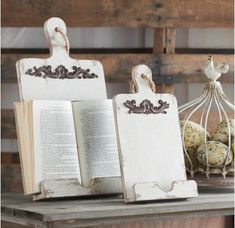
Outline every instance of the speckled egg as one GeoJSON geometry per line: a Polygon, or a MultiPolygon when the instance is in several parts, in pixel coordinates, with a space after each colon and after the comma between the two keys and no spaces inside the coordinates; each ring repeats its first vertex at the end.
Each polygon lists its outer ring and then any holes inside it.
{"type": "MultiPolygon", "coordinates": [[[[207,165],[206,158],[206,147],[207,145],[208,163],[209,167],[220,167],[224,164],[228,150],[228,146],[220,142],[216,141],[209,141],[205,144],[203,144],[198,148],[197,152],[197,156],[198,160],[201,164],[205,166],[207,165]]],[[[229,156],[227,160],[226,165],[227,165],[231,163],[233,159],[233,155],[232,151],[230,151],[229,156]]]]}
{"type": "MultiPolygon", "coordinates": [[[[212,139],[212,140],[217,141],[219,141],[223,143],[227,143],[229,138],[228,129],[228,125],[226,120],[224,120],[220,122],[216,127],[213,134],[212,139]]],[[[234,119],[230,119],[229,122],[230,130],[232,139],[234,136],[234,119]]]]}
{"type": "MultiPolygon", "coordinates": [[[[184,140],[185,146],[187,150],[188,151],[192,150],[196,150],[198,147],[199,146],[205,142],[205,132],[206,132],[204,128],[198,124],[192,121],[187,121],[187,123],[185,127],[184,140]]],[[[185,121],[180,121],[181,133],[181,134],[183,138],[183,131],[185,123],[185,121]]],[[[209,138],[209,134],[207,132],[207,138],[209,138]]]]}

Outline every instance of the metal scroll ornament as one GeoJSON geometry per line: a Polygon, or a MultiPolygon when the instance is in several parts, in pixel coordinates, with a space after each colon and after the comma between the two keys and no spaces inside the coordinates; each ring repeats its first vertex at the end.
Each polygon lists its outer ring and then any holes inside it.
{"type": "Polygon", "coordinates": [[[27,75],[38,77],[56,79],[88,79],[99,78],[97,77],[99,76],[94,73],[90,73],[90,69],[82,69],[81,67],[73,66],[72,67],[73,71],[69,72],[69,71],[65,66],[61,65],[57,66],[53,72],[52,70],[52,66],[50,65],[44,65],[42,66],[37,68],[38,67],[34,66],[33,69],[28,69],[26,72],[27,75]]]}
{"type": "Polygon", "coordinates": [[[212,176],[217,179],[222,176],[224,178],[228,176],[234,175],[234,164],[233,160],[234,156],[234,119],[230,118],[234,115],[235,106],[229,100],[225,94],[221,85],[217,80],[222,74],[228,72],[229,68],[227,63],[221,63],[216,66],[215,67],[211,55],[206,59],[204,72],[208,79],[201,96],[179,107],[180,121],[183,146],[185,157],[186,168],[189,173],[194,178],[205,175],[210,184],[212,180],[208,180],[212,176]]]}
{"type": "Polygon", "coordinates": [[[139,106],[136,105],[136,101],[134,100],[127,100],[124,104],[125,107],[129,108],[129,109],[128,113],[131,114],[131,113],[140,114],[160,114],[158,113],[167,114],[166,109],[170,108],[168,103],[161,100],[158,101],[159,105],[160,106],[155,106],[147,99],[145,99],[145,100],[141,102],[139,106]]]}

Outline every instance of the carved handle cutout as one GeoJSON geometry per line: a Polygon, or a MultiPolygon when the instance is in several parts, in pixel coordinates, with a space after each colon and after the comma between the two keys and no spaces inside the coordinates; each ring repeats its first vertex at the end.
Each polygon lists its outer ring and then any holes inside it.
{"type": "Polygon", "coordinates": [[[155,91],[155,86],[153,81],[152,80],[152,74],[151,70],[148,66],[144,65],[136,65],[132,70],[132,77],[133,83],[132,83],[130,88],[132,93],[149,93],[147,94],[156,92],[155,91]]]}
{"type": "Polygon", "coordinates": [[[50,45],[50,51],[52,55],[56,50],[57,53],[59,48],[61,54],[61,52],[64,52],[64,55],[68,55],[69,53],[69,42],[67,36],[67,31],[65,23],[61,18],[55,17],[53,17],[49,19],[44,23],[44,31],[50,45]]]}

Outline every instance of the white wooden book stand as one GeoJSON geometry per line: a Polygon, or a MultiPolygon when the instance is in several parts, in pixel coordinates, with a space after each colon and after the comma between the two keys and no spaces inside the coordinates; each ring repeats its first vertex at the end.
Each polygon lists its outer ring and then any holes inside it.
{"type": "Polygon", "coordinates": [[[17,61],[16,65],[19,88],[21,101],[26,101],[35,99],[60,100],[89,100],[106,99],[107,97],[104,76],[102,64],[98,61],[94,60],[78,60],[70,58],[69,53],[69,42],[66,33],[66,26],[63,20],[55,17],[46,21],[44,25],[44,31],[50,45],[50,57],[46,59],[34,58],[28,58],[17,61]]]}
{"type": "Polygon", "coordinates": [[[152,74],[150,68],[144,65],[139,65],[133,68],[132,76],[137,92],[134,94],[122,94],[118,95],[113,98],[119,153],[125,202],[166,199],[182,198],[193,197],[197,197],[197,186],[195,181],[187,181],[186,176],[183,153],[178,114],[177,102],[175,97],[170,94],[157,94],[153,92],[154,88],[154,84],[152,81],[152,74]]]}
{"type": "MultiPolygon", "coordinates": [[[[38,100],[90,100],[107,99],[103,68],[101,62],[94,60],[77,60],[69,57],[69,42],[66,33],[66,26],[63,20],[59,18],[52,18],[45,22],[44,27],[45,34],[50,44],[50,57],[46,59],[34,58],[20,59],[16,64],[17,74],[20,93],[21,101],[38,100]]],[[[40,193],[33,196],[33,200],[38,200],[48,198],[77,196],[107,194],[113,194],[122,193],[121,177],[101,177],[92,179],[91,184],[87,187],[82,186],[77,179],[63,179],[42,181],[40,185],[40,193]]]]}

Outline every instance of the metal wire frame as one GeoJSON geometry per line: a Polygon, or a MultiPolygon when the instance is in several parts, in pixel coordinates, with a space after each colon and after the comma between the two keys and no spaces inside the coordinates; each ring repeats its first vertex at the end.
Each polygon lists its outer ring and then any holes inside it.
{"type": "Polygon", "coordinates": [[[208,179],[209,175],[214,172],[212,172],[209,166],[208,159],[207,136],[208,119],[210,112],[212,104],[215,103],[218,113],[220,121],[225,120],[227,124],[229,137],[228,142],[228,149],[225,160],[223,164],[220,168],[215,169],[217,173],[220,173],[225,178],[228,172],[226,165],[229,158],[229,154],[231,153],[231,128],[229,122],[229,118],[224,108],[224,104],[234,111],[235,111],[235,106],[229,100],[226,96],[219,81],[209,81],[203,91],[202,95],[198,98],[183,105],[179,107],[179,114],[186,112],[184,120],[184,124],[182,128],[182,135],[183,149],[186,156],[188,160],[190,165],[190,169],[187,168],[187,170],[191,175],[193,177],[195,173],[199,171],[205,174],[208,179]],[[188,122],[193,115],[193,114],[197,112],[202,106],[203,110],[200,119],[200,124],[205,130],[204,141],[205,145],[206,159],[206,167],[203,168],[193,167],[193,163],[187,151],[184,140],[185,134],[185,130],[188,122]]]}

